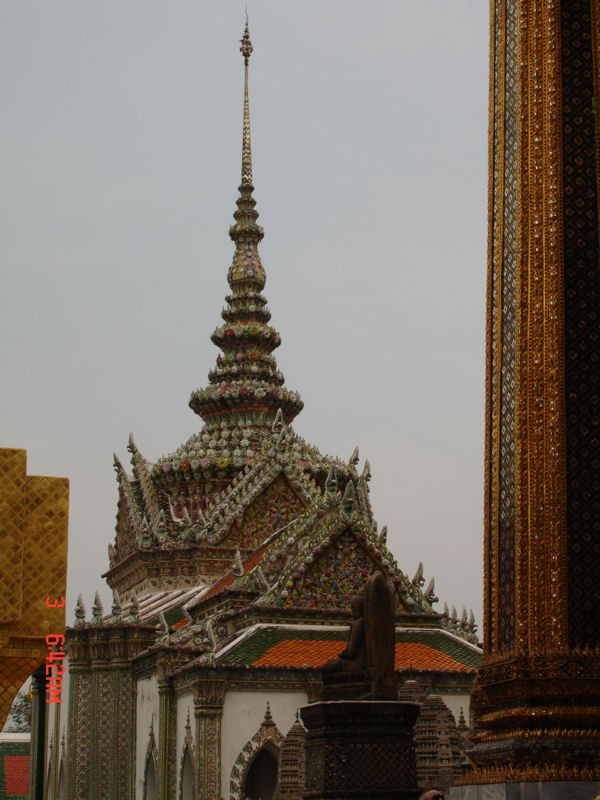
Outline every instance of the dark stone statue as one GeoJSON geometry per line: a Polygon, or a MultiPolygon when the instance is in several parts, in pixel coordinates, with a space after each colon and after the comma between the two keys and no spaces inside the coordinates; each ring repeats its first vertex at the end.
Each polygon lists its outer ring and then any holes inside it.
{"type": "Polygon", "coordinates": [[[324,699],[352,699],[397,700],[395,665],[395,607],[393,593],[386,577],[379,571],[369,577],[362,592],[352,599],[351,605],[353,617],[347,645],[337,658],[326,663],[323,668],[324,699]]]}
{"type": "Polygon", "coordinates": [[[418,794],[413,728],[420,709],[417,703],[398,702],[395,672],[395,605],[393,592],[385,574],[377,572],[368,579],[363,590],[352,602],[352,621],[346,646],[336,659],[327,662],[322,671],[323,689],[321,700],[303,707],[301,712],[306,731],[306,757],[305,800],[351,800],[416,800],[418,794]]]}
{"type": "Polygon", "coordinates": [[[352,597],[351,606],[353,621],[350,626],[347,646],[336,658],[329,661],[324,665],[323,670],[329,672],[363,673],[367,667],[367,659],[364,612],[365,604],[363,594],[352,597]]]}

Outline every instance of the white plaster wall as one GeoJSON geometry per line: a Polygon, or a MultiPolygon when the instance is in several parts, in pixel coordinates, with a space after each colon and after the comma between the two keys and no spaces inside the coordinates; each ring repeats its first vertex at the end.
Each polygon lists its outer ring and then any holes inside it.
{"type": "Polygon", "coordinates": [[[195,721],[193,699],[192,694],[179,696],[176,701],[177,717],[177,736],[176,740],[177,766],[177,791],[179,791],[181,762],[183,752],[185,737],[185,733],[188,711],[189,709],[189,714],[191,730],[195,745],[197,745],[196,740],[195,721]]]}
{"type": "Polygon", "coordinates": [[[143,800],[143,789],[145,761],[148,745],[151,725],[153,725],[155,742],[158,748],[159,734],[159,703],[157,679],[154,675],[148,678],[138,680],[136,687],[136,760],[135,795],[138,800],[143,800]]]}
{"type": "Polygon", "coordinates": [[[269,702],[273,720],[284,737],[294,722],[297,709],[309,702],[305,692],[256,692],[230,691],[225,695],[222,720],[221,751],[221,792],[224,797],[228,797],[232,768],[241,750],[258,730],[264,718],[267,702],[269,702]]]}

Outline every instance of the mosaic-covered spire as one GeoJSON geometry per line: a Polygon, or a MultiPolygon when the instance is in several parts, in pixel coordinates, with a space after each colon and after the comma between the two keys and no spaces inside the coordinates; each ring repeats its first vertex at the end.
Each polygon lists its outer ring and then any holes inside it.
{"type": "Polygon", "coordinates": [[[285,389],[283,375],[279,372],[272,351],[280,345],[279,333],[268,324],[271,316],[262,292],[266,279],[257,246],[265,234],[257,222],[258,214],[253,196],[248,80],[249,59],[253,49],[246,19],[246,24],[240,47],[245,67],[243,115],[242,170],[237,207],[229,234],[235,245],[234,257],[228,272],[228,281],[231,292],[226,298],[227,305],[222,312],[224,323],[213,332],[212,340],[223,352],[217,359],[216,367],[209,374],[209,386],[193,393],[190,399],[190,407],[202,417],[208,426],[236,425],[240,423],[260,426],[271,425],[279,407],[287,424],[300,412],[303,404],[298,394],[285,389]]]}

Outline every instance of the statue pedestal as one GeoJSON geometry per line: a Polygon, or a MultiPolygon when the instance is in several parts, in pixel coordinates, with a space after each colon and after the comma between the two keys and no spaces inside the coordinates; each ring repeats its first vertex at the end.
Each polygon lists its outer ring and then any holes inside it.
{"type": "Polygon", "coordinates": [[[413,727],[419,713],[419,704],[398,701],[341,700],[315,703],[301,708],[302,720],[307,730],[306,743],[306,778],[304,800],[415,800],[418,796],[413,727]]]}

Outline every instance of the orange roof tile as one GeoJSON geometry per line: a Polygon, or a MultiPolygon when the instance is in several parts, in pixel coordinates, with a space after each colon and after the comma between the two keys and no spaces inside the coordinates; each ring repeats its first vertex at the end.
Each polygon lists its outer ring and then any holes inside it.
{"type": "MultiPolygon", "coordinates": [[[[345,648],[345,642],[314,639],[297,639],[289,638],[270,646],[261,657],[253,662],[253,666],[292,667],[320,667],[328,660],[336,657],[345,648]]],[[[456,660],[446,653],[421,643],[409,642],[402,642],[395,645],[395,670],[456,671],[472,672],[473,668],[456,660]]]]}
{"type": "Polygon", "coordinates": [[[286,639],[275,644],[266,651],[263,656],[254,662],[254,666],[281,666],[304,667],[321,667],[327,660],[335,658],[345,647],[345,643],[338,641],[329,641],[313,639],[286,639]]]}
{"type": "Polygon", "coordinates": [[[459,671],[473,672],[474,668],[466,665],[455,659],[450,655],[444,652],[419,642],[404,642],[396,644],[395,659],[395,670],[459,671]]]}

